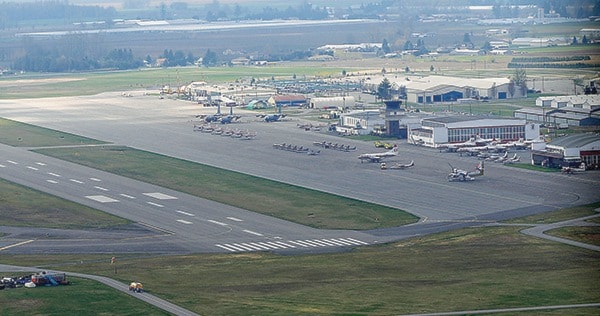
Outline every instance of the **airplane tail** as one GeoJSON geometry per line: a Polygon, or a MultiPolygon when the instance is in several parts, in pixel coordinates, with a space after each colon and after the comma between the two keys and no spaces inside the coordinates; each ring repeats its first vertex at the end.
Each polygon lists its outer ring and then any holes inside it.
{"type": "Polygon", "coordinates": [[[484,161],[480,161],[477,167],[477,170],[480,172],[479,175],[484,175],[484,161]]]}

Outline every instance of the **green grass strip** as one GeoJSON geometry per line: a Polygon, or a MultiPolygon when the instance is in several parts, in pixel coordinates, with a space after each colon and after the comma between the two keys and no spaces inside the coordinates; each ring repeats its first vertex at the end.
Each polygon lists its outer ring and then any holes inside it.
{"type": "Polygon", "coordinates": [[[120,146],[96,146],[73,148],[51,148],[35,150],[40,153],[168,188],[233,206],[318,228],[329,229],[369,229],[400,226],[419,220],[415,216],[397,209],[274,181],[149,152],[120,146]]]}
{"type": "Polygon", "coordinates": [[[104,142],[72,134],[36,126],[3,118],[0,118],[0,143],[6,144],[11,146],[20,147],[62,146],[77,145],[104,144],[104,142]]]}

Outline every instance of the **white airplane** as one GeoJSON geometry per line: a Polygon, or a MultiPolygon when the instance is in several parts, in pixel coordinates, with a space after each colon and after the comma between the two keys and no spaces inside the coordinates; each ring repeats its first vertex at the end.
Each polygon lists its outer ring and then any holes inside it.
{"type": "Polygon", "coordinates": [[[361,160],[361,164],[365,159],[369,162],[380,162],[384,159],[390,157],[397,156],[398,154],[398,149],[397,145],[393,145],[395,146],[390,150],[386,152],[376,153],[367,153],[359,155],[357,158],[361,160]]]}
{"type": "Polygon", "coordinates": [[[472,181],[478,176],[483,176],[484,174],[484,163],[482,160],[477,166],[475,170],[471,171],[466,171],[452,167],[450,164],[451,170],[447,177],[448,181],[452,182],[453,181],[472,181]]]}
{"type": "Polygon", "coordinates": [[[518,162],[520,162],[520,155],[519,157],[516,153],[513,155],[514,156],[503,161],[503,164],[510,164],[518,162]]]}
{"type": "Polygon", "coordinates": [[[388,167],[386,163],[384,162],[380,164],[380,169],[384,170],[389,169],[406,169],[414,166],[414,161],[413,159],[410,163],[406,164],[404,164],[396,163],[388,167]]]}

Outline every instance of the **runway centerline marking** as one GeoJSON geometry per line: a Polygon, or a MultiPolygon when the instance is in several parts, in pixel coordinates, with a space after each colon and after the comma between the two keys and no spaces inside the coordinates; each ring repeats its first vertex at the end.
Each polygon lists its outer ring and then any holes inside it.
{"type": "Polygon", "coordinates": [[[226,217],[227,219],[238,222],[242,222],[243,220],[233,217],[226,217]]]}
{"type": "Polygon", "coordinates": [[[258,236],[264,236],[263,234],[259,233],[249,230],[243,230],[243,232],[245,232],[249,234],[252,234],[258,236]]]}
{"type": "Polygon", "coordinates": [[[158,207],[162,208],[164,207],[163,205],[152,202],[145,202],[148,204],[158,207]]]}
{"type": "Polygon", "coordinates": [[[178,210],[175,212],[192,217],[196,216],[194,215],[196,214],[193,214],[186,212],[178,210]]]}
{"type": "Polygon", "coordinates": [[[213,220],[207,220],[208,222],[222,226],[228,226],[228,224],[213,220]]]}
{"type": "Polygon", "coordinates": [[[143,193],[144,195],[155,198],[161,200],[168,200],[177,199],[177,197],[171,196],[163,193],[157,192],[153,192],[155,193],[143,193]]]}
{"type": "Polygon", "coordinates": [[[37,168],[32,166],[27,166],[28,169],[36,171],[40,169],[37,168]]]}
{"type": "Polygon", "coordinates": [[[75,183],[82,184],[85,183],[79,180],[74,179],[71,179],[69,180],[75,183]]]}
{"type": "Polygon", "coordinates": [[[97,201],[97,202],[104,203],[118,202],[120,201],[106,196],[100,195],[94,195],[92,196],[85,196],[86,198],[97,201]]]}
{"type": "Polygon", "coordinates": [[[194,223],[185,220],[179,219],[175,221],[177,221],[178,222],[189,225],[189,224],[193,224],[194,223]]]}
{"type": "Polygon", "coordinates": [[[57,184],[58,182],[57,181],[48,179],[49,180],[45,180],[50,183],[57,184]]]}

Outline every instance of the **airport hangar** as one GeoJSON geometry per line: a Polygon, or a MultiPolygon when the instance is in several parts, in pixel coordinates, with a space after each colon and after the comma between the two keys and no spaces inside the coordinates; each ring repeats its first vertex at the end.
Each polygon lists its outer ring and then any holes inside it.
{"type": "Polygon", "coordinates": [[[421,127],[417,128],[412,128],[408,130],[408,142],[419,145],[437,148],[440,144],[449,143],[455,143],[464,142],[472,138],[477,137],[484,139],[494,139],[500,141],[515,141],[521,139],[528,140],[537,139],[540,134],[539,125],[535,123],[530,123],[523,119],[479,117],[475,116],[448,116],[442,117],[426,118],[421,121],[421,127]]]}
{"type": "Polygon", "coordinates": [[[365,80],[364,87],[373,91],[377,91],[378,85],[386,78],[390,81],[392,92],[401,96],[405,96],[407,102],[424,104],[461,101],[467,99],[473,100],[478,99],[500,99],[519,98],[526,97],[527,93],[526,89],[522,89],[508,78],[469,78],[438,76],[415,77],[385,76],[382,75],[365,80]]]}
{"type": "Polygon", "coordinates": [[[544,165],[552,168],[567,167],[578,167],[583,161],[586,169],[600,169],[600,135],[588,133],[590,134],[576,134],[557,138],[546,144],[545,148],[537,150],[532,150],[532,163],[536,165],[544,165]]]}
{"type": "Polygon", "coordinates": [[[551,123],[557,126],[565,124],[569,126],[585,126],[600,125],[600,95],[571,95],[569,96],[562,96],[540,97],[536,99],[536,107],[523,108],[515,111],[513,116],[533,121],[543,123],[551,123]]]}

